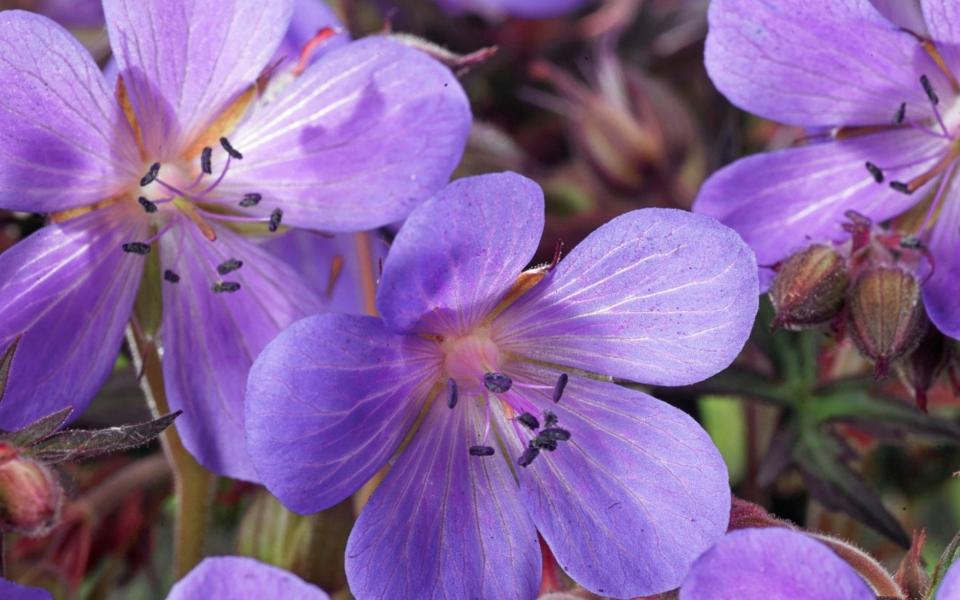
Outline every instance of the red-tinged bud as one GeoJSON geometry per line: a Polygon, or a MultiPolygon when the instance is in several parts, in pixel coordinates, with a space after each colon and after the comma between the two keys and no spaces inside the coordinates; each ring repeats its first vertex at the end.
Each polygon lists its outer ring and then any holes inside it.
{"type": "Polygon", "coordinates": [[[919,282],[913,274],[896,267],[878,267],[862,273],[853,284],[848,299],[850,321],[849,331],[860,352],[875,362],[875,375],[879,378],[886,377],[893,362],[916,349],[926,332],[929,325],[922,302],[919,282]]]}
{"type": "Polygon", "coordinates": [[[907,387],[914,391],[917,407],[926,412],[927,408],[927,392],[952,361],[954,352],[953,344],[935,327],[930,326],[917,348],[906,357],[896,363],[896,372],[907,387]]]}
{"type": "Polygon", "coordinates": [[[791,529],[796,529],[791,523],[775,517],[762,507],[757,504],[732,496],[730,518],[727,532],[739,529],[748,528],[781,527],[791,529]]]}
{"type": "Polygon", "coordinates": [[[44,535],[59,522],[61,508],[63,501],[63,492],[59,483],[48,467],[37,461],[20,455],[7,444],[0,444],[0,452],[5,458],[0,466],[0,530],[17,532],[28,537],[38,537],[44,535]]]}
{"type": "Polygon", "coordinates": [[[791,257],[781,264],[770,291],[770,296],[776,312],[774,326],[794,330],[812,327],[828,323],[840,313],[849,284],[849,278],[846,259],[831,246],[819,244],[809,247],[791,257]]]}
{"type": "Polygon", "coordinates": [[[904,557],[894,577],[903,594],[903,598],[910,600],[919,600],[925,597],[930,585],[929,577],[923,565],[921,554],[926,535],[924,529],[913,533],[911,546],[908,552],[904,557]]]}
{"type": "Polygon", "coordinates": [[[828,546],[842,559],[857,571],[870,586],[878,597],[887,598],[902,598],[899,587],[894,579],[886,569],[870,554],[851,543],[829,535],[813,533],[811,535],[828,546]]]}

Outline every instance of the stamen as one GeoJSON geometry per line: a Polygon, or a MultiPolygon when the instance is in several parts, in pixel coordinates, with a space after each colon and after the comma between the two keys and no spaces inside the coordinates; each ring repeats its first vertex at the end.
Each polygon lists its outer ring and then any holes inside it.
{"type": "Polygon", "coordinates": [[[448,408],[453,409],[457,405],[458,399],[458,390],[456,381],[451,378],[448,381],[448,400],[447,402],[448,408]]]}
{"type": "Polygon", "coordinates": [[[201,168],[203,173],[208,174],[212,174],[212,147],[204,147],[201,152],[201,168]]]}
{"type": "Polygon", "coordinates": [[[895,190],[902,193],[909,195],[913,193],[909,186],[905,183],[900,181],[890,181],[890,187],[895,190]]]}
{"type": "Polygon", "coordinates": [[[518,463],[520,466],[525,468],[530,465],[533,461],[540,453],[540,449],[531,442],[531,443],[519,458],[518,463]]]}
{"type": "Polygon", "coordinates": [[[927,75],[921,75],[920,82],[928,98],[933,105],[939,104],[939,98],[936,93],[927,75]]]}
{"type": "Polygon", "coordinates": [[[221,145],[228,154],[229,156],[238,160],[243,159],[243,154],[238,151],[234,148],[226,137],[221,137],[219,141],[221,145]]]}
{"type": "Polygon", "coordinates": [[[911,194],[942,173],[953,164],[956,159],[960,156],[960,147],[952,146],[932,168],[906,183],[897,181],[890,182],[890,186],[896,190],[906,194],[911,194]]]}
{"type": "Polygon", "coordinates": [[[538,437],[548,440],[557,441],[568,441],[571,437],[570,431],[560,428],[546,428],[539,433],[538,437]]]}
{"type": "Polygon", "coordinates": [[[237,291],[241,288],[240,283],[236,282],[224,281],[226,282],[217,282],[212,286],[212,290],[216,293],[232,293],[237,291]]]}
{"type": "Polygon", "coordinates": [[[487,456],[491,456],[495,454],[494,448],[487,446],[476,445],[469,448],[470,455],[475,456],[482,457],[487,456]]]}
{"type": "Polygon", "coordinates": [[[150,184],[156,179],[160,169],[161,165],[160,163],[153,163],[150,167],[147,173],[141,178],[140,182],[140,186],[143,187],[150,184]]]}
{"type": "Polygon", "coordinates": [[[534,447],[552,452],[556,450],[558,446],[558,442],[556,440],[552,440],[538,436],[538,437],[531,441],[531,443],[534,447]]]}
{"type": "Polygon", "coordinates": [[[153,202],[149,200],[145,197],[141,196],[142,197],[138,197],[138,201],[145,211],[147,213],[156,213],[158,209],[157,205],[153,202]]]}
{"type": "Polygon", "coordinates": [[[497,394],[501,394],[506,392],[512,387],[512,381],[510,377],[501,373],[489,372],[484,375],[483,380],[485,387],[490,391],[497,394]]]}
{"type": "Polygon", "coordinates": [[[566,373],[562,373],[558,378],[554,388],[552,398],[554,403],[558,403],[560,400],[567,384],[568,380],[568,376],[566,373]]]}
{"type": "Polygon", "coordinates": [[[270,216],[268,228],[270,232],[276,232],[281,224],[283,213],[282,209],[278,208],[273,210],[270,216]]]}
{"type": "Polygon", "coordinates": [[[533,415],[528,412],[524,412],[517,417],[518,421],[531,430],[535,430],[539,428],[540,424],[537,418],[533,415]]]}
{"type": "Polygon", "coordinates": [[[333,294],[335,286],[342,272],[344,264],[344,258],[338,254],[332,257],[331,262],[330,271],[326,288],[324,293],[325,297],[330,298],[333,294]]]}
{"type": "Polygon", "coordinates": [[[262,199],[262,195],[258,193],[249,193],[244,195],[244,198],[239,202],[239,206],[246,208],[252,207],[257,205],[262,199]]]}
{"type": "Polygon", "coordinates": [[[129,243],[124,243],[121,247],[124,252],[136,254],[141,255],[146,255],[150,253],[151,249],[150,245],[142,242],[131,242],[129,243]]]}
{"type": "Polygon", "coordinates": [[[868,171],[877,183],[883,183],[884,179],[884,175],[881,169],[871,162],[867,161],[865,164],[865,166],[868,171]]]}
{"type": "Polygon", "coordinates": [[[898,125],[902,124],[905,118],[906,110],[906,102],[902,102],[899,106],[895,115],[894,119],[894,123],[898,125]]]}
{"type": "Polygon", "coordinates": [[[552,427],[557,424],[559,419],[556,414],[551,411],[544,411],[544,427],[548,428],[552,427]]]}
{"type": "Polygon", "coordinates": [[[181,279],[179,275],[173,271],[169,269],[164,271],[163,276],[165,280],[171,283],[178,283],[181,279]]]}
{"type": "Polygon", "coordinates": [[[243,265],[242,261],[234,258],[230,258],[217,266],[217,272],[221,275],[225,275],[240,269],[243,265]]]}

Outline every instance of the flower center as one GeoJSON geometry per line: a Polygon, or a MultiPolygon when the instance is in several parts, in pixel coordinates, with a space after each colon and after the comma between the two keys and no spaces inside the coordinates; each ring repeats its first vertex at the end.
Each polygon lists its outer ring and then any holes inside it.
{"type": "MultiPolygon", "coordinates": [[[[244,215],[243,209],[251,209],[261,202],[263,195],[255,191],[238,198],[223,194],[219,187],[229,171],[232,160],[243,160],[243,155],[225,138],[220,138],[221,151],[216,156],[213,148],[205,147],[200,151],[199,170],[181,162],[152,163],[139,182],[137,202],[148,215],[155,232],[148,240],[129,242],[122,245],[123,251],[143,255],[150,254],[152,244],[185,219],[197,227],[210,242],[217,242],[217,232],[209,223],[215,221],[234,223],[266,223],[269,232],[276,232],[280,227],[283,211],[276,207],[267,218],[244,215]],[[215,175],[215,159],[220,165],[215,175]]],[[[222,261],[215,258],[211,260],[212,288],[214,292],[235,292],[241,288],[238,282],[222,280],[222,276],[237,270],[244,264],[239,258],[231,257],[222,261]]],[[[180,277],[175,271],[166,270],[163,278],[170,283],[179,283],[180,277]]],[[[215,253],[204,253],[208,259],[215,253]]]]}
{"type": "Polygon", "coordinates": [[[445,339],[441,347],[445,355],[444,364],[445,371],[448,378],[468,382],[475,382],[479,385],[475,391],[480,392],[479,384],[485,373],[500,371],[502,355],[499,349],[492,339],[488,328],[481,328],[465,336],[445,339]]]}

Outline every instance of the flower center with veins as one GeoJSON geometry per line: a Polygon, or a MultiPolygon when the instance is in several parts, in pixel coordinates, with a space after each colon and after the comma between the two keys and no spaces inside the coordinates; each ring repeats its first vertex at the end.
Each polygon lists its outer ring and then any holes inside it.
{"type": "Polygon", "coordinates": [[[560,401],[568,379],[567,374],[561,374],[554,386],[523,382],[503,372],[506,363],[504,354],[493,339],[489,326],[482,326],[463,336],[442,339],[439,344],[443,357],[444,374],[447,379],[447,406],[454,410],[461,398],[478,400],[484,406],[485,414],[482,437],[468,449],[472,456],[493,456],[497,450],[490,444],[491,420],[491,408],[493,404],[511,421],[514,432],[526,446],[524,453],[517,459],[519,465],[525,467],[532,463],[542,450],[554,452],[560,443],[570,439],[570,432],[558,426],[558,417],[551,410],[540,411],[530,397],[533,390],[552,390],[553,403],[560,401]]]}

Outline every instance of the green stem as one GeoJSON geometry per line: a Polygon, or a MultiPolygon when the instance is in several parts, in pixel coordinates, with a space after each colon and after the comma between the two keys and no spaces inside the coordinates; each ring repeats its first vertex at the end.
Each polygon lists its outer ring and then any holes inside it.
{"type": "MultiPolygon", "coordinates": [[[[210,509],[212,505],[215,477],[199,464],[185,448],[175,428],[170,426],[161,437],[162,446],[174,475],[175,492],[177,497],[174,536],[174,578],[178,581],[202,560],[209,524],[210,509]]],[[[156,344],[144,336],[135,322],[131,321],[127,329],[127,337],[135,367],[140,374],[141,389],[155,418],[170,412],[163,381],[162,367],[156,344]]]]}

